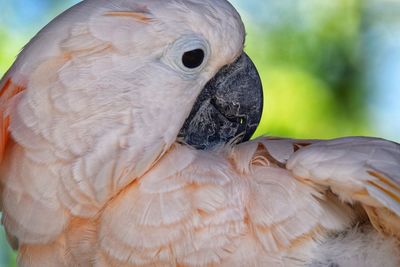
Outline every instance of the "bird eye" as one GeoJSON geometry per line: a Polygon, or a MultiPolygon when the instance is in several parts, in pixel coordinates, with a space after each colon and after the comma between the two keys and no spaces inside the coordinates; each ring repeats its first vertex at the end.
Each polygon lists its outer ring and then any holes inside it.
{"type": "Polygon", "coordinates": [[[190,69],[194,69],[197,68],[202,65],[203,62],[205,57],[205,52],[201,49],[193,49],[195,50],[188,51],[183,54],[182,58],[182,62],[184,66],[190,69]]]}
{"type": "Polygon", "coordinates": [[[197,75],[201,74],[203,69],[207,64],[206,64],[209,60],[211,53],[210,45],[203,37],[196,34],[190,34],[188,35],[183,35],[168,46],[163,55],[162,60],[164,62],[170,67],[180,72],[184,76],[193,78],[193,75],[197,75]]]}

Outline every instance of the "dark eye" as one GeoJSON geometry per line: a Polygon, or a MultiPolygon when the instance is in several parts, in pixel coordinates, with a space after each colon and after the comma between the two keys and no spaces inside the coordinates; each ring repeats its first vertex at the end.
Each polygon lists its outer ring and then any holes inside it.
{"type": "Polygon", "coordinates": [[[205,54],[203,50],[201,49],[196,49],[184,53],[182,58],[182,62],[184,66],[190,69],[194,69],[198,67],[203,63],[205,56],[205,54]]]}

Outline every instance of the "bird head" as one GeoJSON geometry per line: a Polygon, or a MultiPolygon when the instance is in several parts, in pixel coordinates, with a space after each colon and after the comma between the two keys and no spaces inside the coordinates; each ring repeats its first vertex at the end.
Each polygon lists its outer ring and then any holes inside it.
{"type": "Polygon", "coordinates": [[[22,143],[28,143],[19,131],[21,124],[28,125],[29,130],[52,144],[51,153],[57,157],[67,158],[84,156],[98,162],[104,162],[114,154],[126,161],[135,162],[134,175],[140,175],[178,140],[196,148],[207,149],[221,143],[248,140],[255,131],[261,116],[263,101],[261,83],[254,65],[243,51],[245,36],[244,26],[237,11],[226,0],[85,0],[61,15],[41,31],[24,50],[6,77],[10,77],[17,83],[26,82],[26,90],[16,106],[16,114],[11,121],[12,135],[22,143]]]}
{"type": "Polygon", "coordinates": [[[113,69],[121,73],[110,74],[110,76],[126,77],[127,84],[131,84],[131,95],[136,95],[131,103],[140,107],[134,117],[141,117],[144,123],[136,127],[144,128],[142,139],[155,134],[168,144],[175,141],[178,134],[181,141],[197,148],[207,149],[221,143],[248,140],[254,132],[260,119],[262,108],[262,89],[258,74],[252,62],[243,51],[245,33],[243,24],[237,11],[226,1],[154,1],[126,1],[116,8],[113,6],[99,11],[98,15],[92,22],[101,40],[107,40],[124,55],[113,69]]]}

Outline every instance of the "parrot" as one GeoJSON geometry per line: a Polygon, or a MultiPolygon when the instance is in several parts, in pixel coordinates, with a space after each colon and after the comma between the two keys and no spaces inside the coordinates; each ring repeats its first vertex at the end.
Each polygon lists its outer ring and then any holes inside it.
{"type": "Polygon", "coordinates": [[[18,252],[17,265],[24,267],[60,266],[127,267],[140,266],[211,267],[216,266],[329,267],[348,266],[400,266],[400,145],[392,141],[370,137],[348,137],[330,140],[299,140],[265,136],[250,140],[260,122],[264,103],[261,81],[255,66],[244,51],[245,27],[239,14],[227,0],[84,0],[64,12],[47,25],[26,45],[0,83],[0,209],[9,244],[18,252]]]}

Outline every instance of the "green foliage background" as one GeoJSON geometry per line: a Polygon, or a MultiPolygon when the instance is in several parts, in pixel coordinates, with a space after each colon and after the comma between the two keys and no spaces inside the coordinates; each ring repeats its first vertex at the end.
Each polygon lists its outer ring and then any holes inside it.
{"type": "MultiPolygon", "coordinates": [[[[293,1],[286,0],[278,1],[234,0],[233,4],[237,7],[243,16],[248,32],[246,50],[257,66],[261,74],[265,90],[265,107],[262,122],[256,135],[269,135],[302,138],[330,138],[349,135],[375,135],[400,140],[400,136],[395,134],[396,124],[391,129],[390,122],[385,132],[380,130],[371,102],[385,90],[385,85],[378,85],[371,80],[377,70],[370,57],[371,53],[369,31],[377,24],[389,27],[397,23],[396,16],[382,18],[382,7],[388,10],[400,10],[400,6],[389,6],[382,0],[382,5],[374,6],[375,1],[350,0],[320,1],[315,0],[293,1]]],[[[77,1],[26,0],[10,1],[0,0],[0,75],[8,69],[23,46],[32,36],[54,16],[77,1]],[[25,21],[23,15],[29,17],[32,21],[25,21]]],[[[0,234],[0,266],[15,266],[15,257],[6,244],[4,235],[0,234]]]]}

